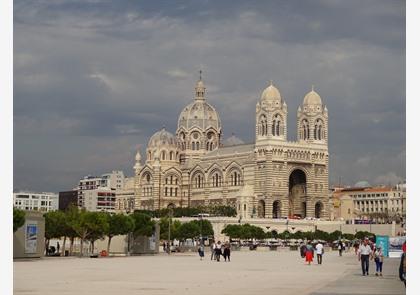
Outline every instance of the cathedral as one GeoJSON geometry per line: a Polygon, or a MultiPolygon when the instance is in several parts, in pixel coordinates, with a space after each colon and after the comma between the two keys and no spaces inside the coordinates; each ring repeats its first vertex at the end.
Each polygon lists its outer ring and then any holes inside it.
{"type": "Polygon", "coordinates": [[[234,135],[222,142],[222,123],[216,109],[207,100],[205,86],[200,74],[200,78],[196,84],[194,98],[180,113],[175,135],[164,129],[155,133],[149,140],[144,161],[138,150],[135,159],[133,184],[134,209],[147,209],[151,210],[165,208],[228,205],[236,208],[239,218],[260,218],[305,217],[328,218],[329,207],[328,176],[328,111],[318,93],[313,90],[306,94],[297,110],[297,141],[287,141],[287,119],[288,111],[286,102],[272,82],[263,90],[260,98],[256,99],[255,118],[255,142],[247,145],[234,135]]]}

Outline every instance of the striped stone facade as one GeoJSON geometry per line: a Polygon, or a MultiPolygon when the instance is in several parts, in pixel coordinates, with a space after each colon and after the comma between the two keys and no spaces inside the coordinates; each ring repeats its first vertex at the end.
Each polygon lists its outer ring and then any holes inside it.
{"type": "Polygon", "coordinates": [[[328,173],[329,169],[328,138],[328,111],[318,94],[313,90],[307,94],[298,110],[297,123],[297,141],[287,141],[287,107],[278,90],[272,83],[263,92],[256,106],[255,127],[255,143],[246,144],[237,139],[228,139],[229,145],[224,145],[221,141],[221,122],[215,109],[206,102],[204,82],[200,79],[197,83],[195,100],[182,111],[178,123],[178,127],[175,136],[163,129],[151,137],[146,153],[146,159],[143,164],[139,152],[136,156],[134,189],[136,209],[155,209],[171,207],[190,207],[226,205],[236,207],[239,218],[278,218],[290,216],[329,218],[328,173]]]}

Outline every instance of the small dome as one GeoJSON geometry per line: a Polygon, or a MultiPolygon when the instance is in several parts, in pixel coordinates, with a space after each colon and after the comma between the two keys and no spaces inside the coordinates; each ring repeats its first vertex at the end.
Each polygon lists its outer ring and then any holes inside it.
{"type": "Polygon", "coordinates": [[[311,91],[305,95],[303,102],[304,105],[322,105],[322,100],[318,93],[313,90],[311,91]]]}
{"type": "Polygon", "coordinates": [[[358,188],[364,188],[371,187],[371,185],[366,181],[358,181],[354,186],[358,188]]]}
{"type": "Polygon", "coordinates": [[[262,101],[267,100],[265,101],[281,100],[281,96],[279,91],[271,82],[270,85],[262,92],[261,99],[262,101]]]}
{"type": "Polygon", "coordinates": [[[197,81],[196,86],[196,88],[205,88],[203,81],[200,79],[201,80],[197,81]]]}
{"type": "Polygon", "coordinates": [[[225,140],[223,142],[223,146],[231,146],[243,144],[245,143],[239,138],[234,135],[231,136],[225,140]]]}
{"type": "Polygon", "coordinates": [[[177,139],[174,135],[167,131],[166,131],[164,127],[163,129],[155,133],[150,139],[148,144],[148,148],[152,147],[169,146],[177,147],[177,139]]]}

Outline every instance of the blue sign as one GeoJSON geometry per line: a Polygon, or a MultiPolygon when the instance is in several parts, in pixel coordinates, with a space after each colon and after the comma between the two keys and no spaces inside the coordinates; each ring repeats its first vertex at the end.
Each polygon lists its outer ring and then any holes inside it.
{"type": "Polygon", "coordinates": [[[376,236],[376,247],[380,247],[382,250],[384,257],[388,257],[389,255],[389,246],[388,248],[389,242],[389,236],[376,236]]]}

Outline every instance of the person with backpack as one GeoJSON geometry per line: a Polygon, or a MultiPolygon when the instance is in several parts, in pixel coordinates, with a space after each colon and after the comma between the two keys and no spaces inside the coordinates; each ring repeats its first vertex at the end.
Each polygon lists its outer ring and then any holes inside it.
{"type": "Polygon", "coordinates": [[[378,246],[375,250],[374,255],[374,260],[376,264],[376,271],[375,276],[382,276],[382,269],[384,256],[382,250],[380,246],[378,246]]]}
{"type": "Polygon", "coordinates": [[[305,260],[308,264],[309,266],[313,260],[314,249],[311,243],[311,241],[308,241],[307,246],[306,244],[305,260]]]}

